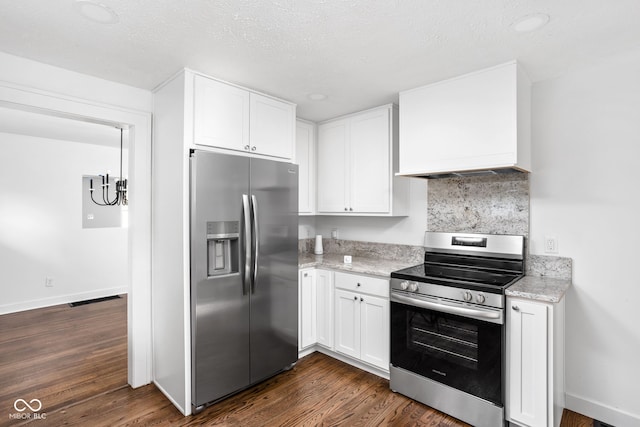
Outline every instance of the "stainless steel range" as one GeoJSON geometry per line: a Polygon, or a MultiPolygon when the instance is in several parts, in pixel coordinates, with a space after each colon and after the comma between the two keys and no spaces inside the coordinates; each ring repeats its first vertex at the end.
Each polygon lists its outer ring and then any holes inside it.
{"type": "Polygon", "coordinates": [[[505,321],[505,289],[524,275],[524,236],[425,232],[425,263],[391,273],[391,331],[390,388],[477,427],[494,427],[504,425],[505,321]]]}

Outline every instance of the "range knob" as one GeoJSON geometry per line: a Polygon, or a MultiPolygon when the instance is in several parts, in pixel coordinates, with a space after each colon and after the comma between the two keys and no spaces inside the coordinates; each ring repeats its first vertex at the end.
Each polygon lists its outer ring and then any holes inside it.
{"type": "Polygon", "coordinates": [[[473,297],[472,293],[469,291],[464,291],[463,293],[463,297],[465,301],[470,302],[468,301],[472,301],[473,297]]]}
{"type": "Polygon", "coordinates": [[[418,284],[415,282],[411,282],[409,285],[409,291],[414,292],[416,292],[418,289],[418,284]]]}
{"type": "Polygon", "coordinates": [[[482,304],[486,301],[485,295],[481,293],[476,295],[476,299],[477,303],[482,304]]]}
{"type": "Polygon", "coordinates": [[[402,290],[407,290],[408,286],[409,288],[409,283],[408,281],[404,281],[400,283],[400,286],[402,290]]]}

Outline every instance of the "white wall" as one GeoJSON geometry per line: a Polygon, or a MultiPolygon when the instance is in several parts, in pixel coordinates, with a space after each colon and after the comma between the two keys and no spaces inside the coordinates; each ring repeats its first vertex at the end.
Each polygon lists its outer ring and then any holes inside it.
{"type": "Polygon", "coordinates": [[[83,143],[62,141],[0,132],[0,201],[0,269],[2,276],[0,283],[0,314],[127,292],[128,278],[127,228],[82,229],[82,175],[99,173],[108,169],[117,171],[119,167],[119,149],[83,143]],[[53,287],[45,287],[45,277],[53,278],[53,287]]]}
{"type": "Polygon", "coordinates": [[[640,312],[637,307],[640,297],[640,277],[638,273],[640,232],[640,195],[638,165],[640,158],[640,49],[604,60],[586,69],[571,72],[559,78],[535,84],[533,88],[533,154],[533,172],[530,178],[531,204],[531,253],[542,254],[544,235],[556,236],[559,244],[559,255],[573,258],[573,285],[566,298],[566,387],[568,408],[619,427],[640,425],[640,312]]]}
{"type": "MultiPolygon", "coordinates": [[[[427,180],[418,178],[404,178],[410,180],[410,188],[409,192],[410,202],[409,216],[403,217],[377,217],[317,216],[315,222],[315,233],[321,234],[325,237],[331,237],[331,230],[337,227],[339,234],[338,239],[421,246],[423,243],[424,233],[427,229],[427,180]]],[[[299,225],[312,227],[310,221],[300,217],[299,225]]],[[[305,236],[303,227],[300,228],[300,239],[305,236]]]]}

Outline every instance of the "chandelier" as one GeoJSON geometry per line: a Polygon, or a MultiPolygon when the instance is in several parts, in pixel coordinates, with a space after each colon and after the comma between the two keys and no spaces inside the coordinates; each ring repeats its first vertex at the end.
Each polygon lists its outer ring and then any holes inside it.
{"type": "Polygon", "coordinates": [[[102,200],[96,201],[94,197],[93,179],[90,179],[90,192],[91,200],[96,204],[101,206],[128,205],[127,192],[127,179],[122,179],[123,149],[123,129],[120,127],[120,173],[119,180],[115,182],[115,193],[112,199],[109,193],[110,184],[109,179],[109,175],[108,171],[105,175],[99,175],[102,179],[101,188],[102,186],[102,200]]]}

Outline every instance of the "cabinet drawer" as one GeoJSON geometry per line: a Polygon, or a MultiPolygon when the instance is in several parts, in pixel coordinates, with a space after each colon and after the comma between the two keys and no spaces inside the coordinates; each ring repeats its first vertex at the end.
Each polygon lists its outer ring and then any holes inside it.
{"type": "Polygon", "coordinates": [[[389,297],[389,279],[375,278],[371,277],[339,272],[335,272],[335,287],[356,292],[360,292],[387,298],[389,297]]]}

